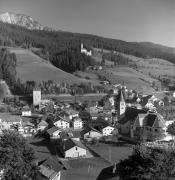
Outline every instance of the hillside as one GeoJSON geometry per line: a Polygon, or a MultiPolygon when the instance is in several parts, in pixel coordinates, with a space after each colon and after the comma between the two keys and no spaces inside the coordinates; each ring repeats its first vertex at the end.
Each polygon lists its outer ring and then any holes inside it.
{"type": "MultiPolygon", "coordinates": [[[[72,61],[67,62],[66,55],[67,51],[74,54],[78,57],[77,53],[80,49],[80,43],[82,43],[88,48],[92,48],[90,47],[105,49],[112,51],[115,51],[138,57],[147,58],[159,58],[167,60],[170,62],[175,63],[175,52],[174,48],[171,48],[151,43],[146,43],[128,42],[120,40],[107,38],[89,34],[84,34],[67,32],[63,31],[56,31],[52,32],[36,30],[31,30],[15,25],[0,22],[0,45],[10,46],[14,46],[33,47],[42,48],[45,53],[49,52],[50,60],[53,61],[56,66],[60,68],[65,70],[65,66],[70,67],[75,66],[74,70],[81,70],[81,67],[86,67],[89,65],[86,60],[82,61],[84,65],[80,65],[79,59],[76,63],[75,62],[76,66],[71,64],[72,61]],[[61,58],[62,62],[58,63],[61,58]],[[74,52],[71,50],[74,49],[74,52]]],[[[82,59],[86,59],[83,56],[82,59]]]]}
{"type": "Polygon", "coordinates": [[[73,83],[90,82],[97,84],[97,83],[92,81],[81,78],[79,78],[69,73],[65,72],[58,68],[57,68],[51,64],[34,54],[29,50],[24,49],[20,48],[10,48],[10,51],[16,54],[17,60],[17,65],[16,69],[17,73],[17,78],[20,78],[20,80],[25,81],[33,81],[40,82],[49,80],[53,80],[60,83],[63,82],[67,82],[71,84],[73,83]]]}

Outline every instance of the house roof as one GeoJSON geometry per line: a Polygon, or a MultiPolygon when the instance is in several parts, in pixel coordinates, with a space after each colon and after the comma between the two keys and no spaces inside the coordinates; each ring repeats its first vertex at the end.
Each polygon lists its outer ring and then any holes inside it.
{"type": "Polygon", "coordinates": [[[161,127],[161,128],[165,127],[165,121],[162,116],[158,113],[148,113],[143,120],[143,124],[144,126],[155,127],[161,127]]]}
{"type": "Polygon", "coordinates": [[[78,131],[74,130],[70,132],[73,136],[72,138],[80,138],[81,136],[81,131],[78,131]]]}
{"type": "Polygon", "coordinates": [[[48,126],[48,123],[46,121],[42,120],[41,121],[38,125],[39,126],[48,126]]]}
{"type": "Polygon", "coordinates": [[[77,138],[80,138],[81,136],[81,131],[71,130],[73,131],[67,131],[69,132],[64,131],[60,133],[60,138],[63,139],[77,138]]]}
{"type": "Polygon", "coordinates": [[[58,115],[59,119],[56,119],[55,122],[59,121],[60,120],[68,122],[70,122],[70,121],[69,117],[65,116],[64,117],[60,116],[59,117],[58,115]]]}
{"type": "Polygon", "coordinates": [[[88,132],[93,131],[97,132],[101,134],[102,133],[98,130],[94,128],[90,127],[86,127],[85,129],[81,131],[81,135],[83,135],[87,133],[88,132]]]}
{"type": "Polygon", "coordinates": [[[60,171],[64,169],[65,169],[64,165],[60,162],[52,158],[47,158],[49,159],[46,159],[38,164],[41,164],[39,165],[40,169],[40,173],[44,176],[50,179],[54,178],[57,174],[60,171]]]}
{"type": "Polygon", "coordinates": [[[134,126],[139,127],[143,127],[143,120],[147,114],[138,114],[138,115],[135,120],[134,125],[134,126]]]}
{"type": "Polygon", "coordinates": [[[127,109],[124,115],[119,121],[120,124],[124,124],[128,122],[129,121],[131,121],[133,123],[138,115],[139,114],[145,114],[148,112],[143,109],[137,109],[130,107],[132,108],[127,108],[127,109]]]}
{"type": "Polygon", "coordinates": [[[148,101],[152,96],[153,95],[149,95],[141,97],[141,98],[140,104],[143,106],[145,106],[148,102],[148,101]]]}
{"type": "Polygon", "coordinates": [[[27,106],[26,106],[22,108],[22,111],[31,111],[31,109],[27,106]]]}
{"type": "Polygon", "coordinates": [[[82,121],[82,119],[78,117],[76,117],[72,120],[75,121],[82,121]]]}
{"type": "Polygon", "coordinates": [[[54,126],[49,129],[47,131],[48,134],[51,135],[55,132],[59,130],[62,131],[64,131],[62,129],[56,126],[54,126]]]}
{"type": "Polygon", "coordinates": [[[65,141],[63,145],[63,150],[66,151],[76,146],[80,147],[81,148],[86,149],[86,148],[81,142],[71,139],[69,139],[65,141]]]}
{"type": "Polygon", "coordinates": [[[69,115],[72,115],[79,114],[79,112],[72,109],[68,109],[64,111],[69,115]]]}

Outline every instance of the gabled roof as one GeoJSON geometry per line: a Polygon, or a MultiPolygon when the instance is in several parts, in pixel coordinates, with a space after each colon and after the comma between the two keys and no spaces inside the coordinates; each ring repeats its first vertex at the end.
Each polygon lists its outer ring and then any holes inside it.
{"type": "Polygon", "coordinates": [[[79,114],[79,112],[72,109],[68,109],[64,111],[69,115],[79,114]]]}
{"type": "Polygon", "coordinates": [[[157,128],[161,127],[161,128],[165,127],[165,121],[162,116],[158,113],[148,113],[145,117],[143,121],[143,125],[145,126],[154,127],[159,127],[157,128]]]}
{"type": "Polygon", "coordinates": [[[100,131],[94,128],[90,127],[86,127],[85,129],[81,131],[81,135],[83,135],[91,131],[94,131],[99,133],[102,134],[100,131]]]}
{"type": "Polygon", "coordinates": [[[79,117],[76,117],[72,120],[75,121],[81,121],[83,120],[79,117]]]}
{"type": "Polygon", "coordinates": [[[86,148],[81,142],[71,139],[69,139],[65,141],[63,145],[63,151],[66,151],[76,146],[81,148],[86,149],[86,148]]]}
{"type": "Polygon", "coordinates": [[[70,121],[70,119],[66,116],[62,117],[64,116],[58,116],[58,119],[55,119],[54,122],[61,121],[65,121],[69,123],[70,121]]]}
{"type": "Polygon", "coordinates": [[[58,127],[54,126],[49,129],[47,131],[48,134],[51,135],[55,132],[59,130],[62,131],[64,130],[58,127]]]}
{"type": "Polygon", "coordinates": [[[53,158],[48,158],[41,162],[39,162],[40,166],[39,164],[40,169],[40,173],[44,176],[50,179],[54,178],[57,174],[60,171],[64,169],[66,169],[62,163],[58,161],[53,158]]]}
{"type": "Polygon", "coordinates": [[[135,120],[134,125],[136,127],[143,127],[143,120],[147,114],[138,114],[138,115],[135,120]]]}
{"type": "Polygon", "coordinates": [[[141,98],[140,104],[143,106],[145,106],[148,102],[148,101],[152,96],[153,95],[149,95],[141,97],[141,98]]]}
{"type": "Polygon", "coordinates": [[[38,125],[39,126],[48,126],[48,123],[46,121],[42,120],[41,121],[38,125]]]}
{"type": "Polygon", "coordinates": [[[72,131],[67,134],[70,134],[74,136],[71,138],[80,138],[81,136],[81,131],[72,130],[72,131]]]}

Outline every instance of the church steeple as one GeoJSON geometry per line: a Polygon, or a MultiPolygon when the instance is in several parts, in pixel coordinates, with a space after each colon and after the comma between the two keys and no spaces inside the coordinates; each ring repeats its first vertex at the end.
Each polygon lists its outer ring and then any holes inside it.
{"type": "Polygon", "coordinates": [[[120,90],[119,97],[118,111],[118,116],[119,118],[124,114],[126,109],[126,105],[123,94],[122,90],[120,90]]]}

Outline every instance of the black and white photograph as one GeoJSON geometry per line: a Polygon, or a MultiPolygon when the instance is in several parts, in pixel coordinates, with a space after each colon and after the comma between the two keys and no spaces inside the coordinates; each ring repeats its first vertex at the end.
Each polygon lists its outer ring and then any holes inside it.
{"type": "Polygon", "coordinates": [[[0,180],[175,180],[175,0],[0,0],[0,180]]]}

